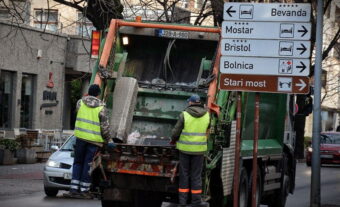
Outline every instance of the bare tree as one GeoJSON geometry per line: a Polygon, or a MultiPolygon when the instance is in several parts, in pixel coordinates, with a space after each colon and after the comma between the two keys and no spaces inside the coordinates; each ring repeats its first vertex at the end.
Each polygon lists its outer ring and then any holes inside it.
{"type": "Polygon", "coordinates": [[[160,22],[169,22],[186,23],[190,23],[196,25],[202,25],[209,17],[213,17],[213,13],[210,4],[210,0],[203,0],[202,3],[194,5],[194,0],[187,1],[179,0],[139,0],[137,1],[123,0],[124,10],[123,14],[125,19],[133,19],[137,16],[142,16],[143,20],[148,20],[160,22]]]}

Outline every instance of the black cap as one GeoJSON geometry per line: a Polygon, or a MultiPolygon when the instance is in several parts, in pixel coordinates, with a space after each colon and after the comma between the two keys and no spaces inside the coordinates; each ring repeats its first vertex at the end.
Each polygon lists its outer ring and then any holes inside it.
{"type": "Polygon", "coordinates": [[[92,96],[96,96],[95,97],[99,95],[101,93],[101,89],[100,89],[99,85],[95,84],[94,84],[90,85],[90,86],[88,90],[88,95],[92,96]]]}

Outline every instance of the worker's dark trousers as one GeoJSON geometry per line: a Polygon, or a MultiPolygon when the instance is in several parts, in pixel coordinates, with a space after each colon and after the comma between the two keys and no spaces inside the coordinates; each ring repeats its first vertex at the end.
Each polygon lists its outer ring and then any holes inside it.
{"type": "Polygon", "coordinates": [[[74,152],[74,160],[72,174],[72,178],[70,186],[70,191],[76,191],[85,192],[89,191],[91,183],[91,178],[89,174],[90,165],[89,165],[93,160],[94,157],[99,147],[90,143],[77,138],[76,141],[74,152]]]}
{"type": "Polygon", "coordinates": [[[185,154],[181,152],[179,152],[179,204],[187,204],[188,198],[189,193],[191,192],[191,203],[193,204],[197,204],[201,203],[202,183],[202,168],[204,159],[204,155],[193,155],[185,154]]]}

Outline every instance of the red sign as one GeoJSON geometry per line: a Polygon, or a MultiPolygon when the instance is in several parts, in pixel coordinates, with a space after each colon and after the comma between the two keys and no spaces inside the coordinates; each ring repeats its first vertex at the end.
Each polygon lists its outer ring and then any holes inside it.
{"type": "Polygon", "coordinates": [[[224,74],[220,74],[220,82],[219,86],[221,90],[238,91],[261,92],[277,93],[298,94],[305,94],[309,93],[309,78],[307,77],[293,76],[295,77],[279,76],[272,76],[250,75],[224,74]]]}

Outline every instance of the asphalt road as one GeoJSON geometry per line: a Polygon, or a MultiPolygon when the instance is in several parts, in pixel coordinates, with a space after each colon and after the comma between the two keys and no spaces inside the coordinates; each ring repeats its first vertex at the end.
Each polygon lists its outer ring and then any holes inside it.
{"type": "MultiPolygon", "coordinates": [[[[321,202],[322,206],[327,207],[340,207],[340,166],[329,165],[325,166],[322,166],[321,171],[321,202]]],[[[287,202],[287,207],[308,207],[310,203],[310,198],[311,168],[307,167],[305,163],[298,163],[297,168],[296,182],[296,186],[294,194],[289,196],[287,202]]]]}
{"type": "MultiPolygon", "coordinates": [[[[42,168],[43,164],[36,164],[34,165],[18,165],[11,167],[6,171],[7,168],[0,166],[0,206],[3,207],[78,207],[101,207],[100,201],[96,200],[83,200],[67,199],[62,197],[63,190],[56,198],[47,198],[43,192],[43,187],[42,178],[40,172],[34,172],[42,168]],[[18,177],[13,171],[23,171],[26,172],[18,177]]],[[[323,207],[340,207],[340,166],[322,166],[321,179],[322,184],[321,189],[321,199],[323,207]]],[[[286,207],[309,207],[310,183],[311,168],[307,167],[304,163],[299,163],[297,167],[296,188],[294,195],[289,195],[286,207]]]]}

